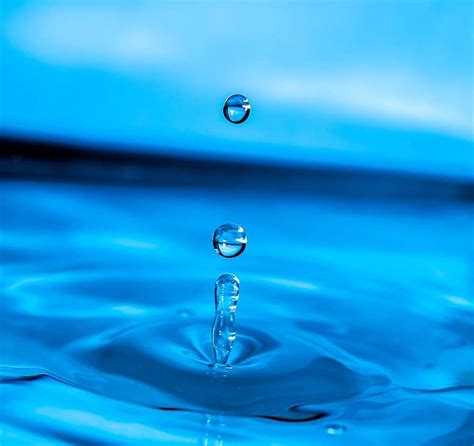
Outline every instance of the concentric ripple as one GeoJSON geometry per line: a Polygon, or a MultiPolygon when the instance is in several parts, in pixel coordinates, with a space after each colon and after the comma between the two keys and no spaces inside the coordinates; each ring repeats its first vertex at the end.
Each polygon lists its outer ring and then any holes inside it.
{"type": "Polygon", "coordinates": [[[4,421],[7,445],[20,439],[41,444],[58,437],[77,444],[142,441],[175,443],[228,441],[232,444],[266,444],[270,432],[283,443],[313,444],[329,438],[353,444],[396,444],[408,437],[416,444],[465,444],[473,417],[474,310],[468,291],[460,230],[468,220],[462,210],[449,208],[421,214],[399,206],[394,214],[389,207],[375,217],[371,207],[351,208],[350,215],[336,203],[294,202],[288,198],[268,199],[273,220],[281,217],[288,239],[281,239],[278,225],[259,229],[269,214],[254,196],[240,197],[242,218],[252,233],[253,251],[235,260],[235,269],[242,281],[236,341],[227,367],[214,367],[210,333],[214,313],[213,284],[226,261],[209,252],[208,235],[213,220],[225,220],[231,209],[215,210],[217,200],[209,191],[193,199],[179,191],[131,191],[94,187],[13,183],[8,186],[3,240],[1,385],[6,407],[4,421]],[[441,212],[452,215],[457,227],[439,238],[436,217],[441,212]],[[410,255],[400,251],[401,241],[393,242],[393,228],[406,224],[410,255]],[[298,215],[306,215],[305,229],[318,226],[320,230],[302,238],[298,215]],[[73,202],[75,206],[47,206],[47,202],[73,202]],[[157,201],[162,205],[155,215],[149,211],[157,201]],[[342,228],[352,233],[341,243],[342,228]],[[360,224],[347,228],[347,217],[360,224]],[[282,219],[290,209],[296,218],[282,219]],[[187,215],[201,215],[191,223],[187,215]],[[279,240],[278,247],[267,240],[279,240]]]}

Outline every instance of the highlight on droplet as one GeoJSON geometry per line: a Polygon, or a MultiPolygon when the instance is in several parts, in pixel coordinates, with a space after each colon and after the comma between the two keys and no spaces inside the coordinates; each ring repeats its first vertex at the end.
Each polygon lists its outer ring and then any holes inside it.
{"type": "Polygon", "coordinates": [[[224,104],[223,111],[225,118],[230,122],[234,124],[239,124],[245,122],[248,118],[250,114],[251,106],[248,99],[244,95],[238,94],[233,94],[227,98],[224,104]]]}
{"type": "Polygon", "coordinates": [[[227,223],[220,226],[214,231],[213,238],[213,246],[216,252],[223,257],[230,258],[237,257],[243,253],[247,244],[247,236],[245,230],[240,225],[229,223],[227,223]]]}

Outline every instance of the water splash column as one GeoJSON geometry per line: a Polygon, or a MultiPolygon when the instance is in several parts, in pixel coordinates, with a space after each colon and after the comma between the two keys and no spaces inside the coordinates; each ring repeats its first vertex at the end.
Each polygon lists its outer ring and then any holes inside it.
{"type": "Polygon", "coordinates": [[[220,276],[215,283],[215,288],[214,292],[215,298],[215,315],[212,330],[212,343],[214,351],[215,359],[218,364],[226,364],[236,337],[235,322],[235,315],[239,293],[240,282],[237,276],[228,273],[220,276]]]}
{"type": "MultiPolygon", "coordinates": [[[[215,301],[215,315],[211,335],[212,343],[215,359],[217,364],[226,364],[236,338],[235,321],[235,314],[240,293],[240,282],[237,276],[231,273],[227,273],[219,276],[215,283],[214,293],[215,301]]],[[[219,255],[228,258],[238,257],[246,249],[247,237],[244,230],[241,226],[233,224],[225,224],[218,227],[213,234],[213,244],[214,248],[219,255]]]]}

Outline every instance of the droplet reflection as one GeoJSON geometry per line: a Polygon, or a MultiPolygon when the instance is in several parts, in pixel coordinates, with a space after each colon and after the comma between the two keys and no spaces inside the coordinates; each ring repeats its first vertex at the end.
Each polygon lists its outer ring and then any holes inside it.
{"type": "Polygon", "coordinates": [[[239,124],[245,122],[249,116],[251,108],[249,101],[246,97],[240,94],[234,94],[227,98],[224,104],[223,112],[226,119],[230,122],[235,124],[239,124]]]}
{"type": "Polygon", "coordinates": [[[231,224],[227,223],[220,226],[216,229],[213,235],[213,246],[216,252],[221,256],[229,258],[236,257],[243,253],[247,244],[247,236],[244,229],[240,226],[236,224],[231,224]]]}

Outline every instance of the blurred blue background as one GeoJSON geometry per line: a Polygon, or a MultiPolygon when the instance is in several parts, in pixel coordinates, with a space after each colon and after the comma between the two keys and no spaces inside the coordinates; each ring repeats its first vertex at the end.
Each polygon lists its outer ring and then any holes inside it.
{"type": "Polygon", "coordinates": [[[472,1],[442,1],[244,2],[193,2],[53,0],[23,1],[5,0],[1,8],[1,130],[4,134],[80,142],[102,148],[124,146],[124,150],[180,153],[202,158],[260,159],[269,163],[294,163],[375,168],[467,178],[473,177],[473,36],[472,1]],[[244,93],[252,103],[252,116],[244,125],[232,126],[221,116],[224,99],[232,93],[244,93]]]}

